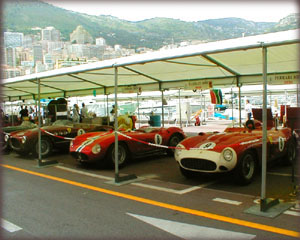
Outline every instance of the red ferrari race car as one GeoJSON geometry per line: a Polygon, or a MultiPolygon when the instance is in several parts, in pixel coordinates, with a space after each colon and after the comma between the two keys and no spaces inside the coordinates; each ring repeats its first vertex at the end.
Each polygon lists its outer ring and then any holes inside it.
{"type": "MultiPolygon", "coordinates": [[[[147,127],[142,127],[134,131],[125,131],[119,132],[118,139],[119,139],[118,143],[119,167],[123,167],[131,157],[138,157],[153,153],[158,150],[166,149],[169,154],[174,154],[174,149],[177,144],[186,137],[185,133],[180,128],[174,127],[165,128],[147,127]]],[[[81,163],[95,162],[100,166],[106,166],[113,167],[115,160],[114,152],[115,134],[112,130],[111,132],[96,132],[83,134],[75,138],[70,145],[70,154],[81,163]]]]}
{"type": "Polygon", "coordinates": [[[8,126],[4,127],[0,130],[1,136],[0,142],[2,147],[2,151],[5,152],[3,151],[9,152],[7,151],[11,150],[9,144],[8,144],[10,136],[11,133],[13,132],[30,129],[37,127],[37,125],[31,122],[26,120],[27,121],[23,121],[20,125],[12,126],[8,126]]]}
{"type": "MultiPolygon", "coordinates": [[[[195,172],[202,172],[211,173],[232,171],[238,182],[243,185],[251,183],[257,170],[261,164],[262,150],[262,122],[255,120],[247,120],[245,127],[227,127],[223,133],[201,133],[197,136],[191,137],[184,140],[177,145],[174,156],[179,165],[182,174],[187,177],[195,176],[195,172]]],[[[286,163],[294,162],[296,158],[296,140],[290,128],[279,128],[269,127],[267,133],[267,162],[281,158],[286,163]]]]}
{"type": "MultiPolygon", "coordinates": [[[[71,140],[75,137],[86,132],[95,131],[107,131],[113,128],[109,126],[103,126],[95,124],[74,123],[68,120],[56,120],[52,125],[48,126],[41,127],[41,153],[42,157],[47,157],[52,153],[54,148],[63,150],[64,149],[68,150],[71,140]]],[[[38,155],[38,127],[33,129],[25,130],[11,133],[9,141],[11,148],[21,155],[27,155],[31,153],[36,156],[38,155]]]]}

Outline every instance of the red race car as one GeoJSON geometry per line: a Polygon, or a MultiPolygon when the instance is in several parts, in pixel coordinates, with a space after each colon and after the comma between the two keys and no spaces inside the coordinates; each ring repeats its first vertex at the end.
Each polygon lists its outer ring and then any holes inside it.
{"type": "MultiPolygon", "coordinates": [[[[174,155],[176,160],[179,165],[182,174],[187,177],[195,176],[195,172],[204,172],[208,173],[225,172],[233,171],[234,175],[237,179],[237,182],[243,185],[251,183],[261,163],[262,151],[262,122],[255,120],[247,120],[245,127],[227,127],[223,133],[201,133],[197,136],[191,137],[184,140],[178,144],[174,155]]],[[[287,163],[295,161],[296,157],[296,140],[290,128],[277,128],[269,126],[267,133],[267,162],[280,158],[287,163]]]]}
{"type": "MultiPolygon", "coordinates": [[[[42,157],[47,157],[52,153],[54,148],[59,149],[64,149],[68,150],[71,140],[75,137],[86,132],[93,131],[101,131],[110,130],[113,128],[109,126],[103,126],[95,124],[74,123],[68,120],[56,120],[52,125],[48,126],[41,127],[41,153],[42,157]]],[[[38,128],[21,131],[11,133],[9,141],[11,148],[21,155],[27,155],[31,153],[37,156],[38,154],[38,128]]]]}
{"type": "MultiPolygon", "coordinates": [[[[150,154],[162,149],[166,149],[169,154],[174,154],[174,149],[177,144],[187,136],[184,133],[180,128],[174,127],[165,128],[147,127],[142,127],[134,131],[121,131],[118,136],[119,142],[118,140],[119,167],[123,167],[131,157],[145,156],[146,154],[150,154]]],[[[96,132],[83,134],[75,138],[70,145],[70,154],[81,163],[94,162],[98,163],[99,166],[108,166],[113,167],[115,160],[114,152],[115,134],[112,130],[111,132],[96,132]]]]}

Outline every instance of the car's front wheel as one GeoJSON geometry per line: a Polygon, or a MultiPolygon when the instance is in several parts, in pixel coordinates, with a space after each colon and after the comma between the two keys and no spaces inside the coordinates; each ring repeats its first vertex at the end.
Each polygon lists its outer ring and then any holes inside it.
{"type": "MultiPolygon", "coordinates": [[[[176,133],[172,135],[169,141],[169,146],[172,147],[176,147],[180,141],[181,142],[183,140],[183,136],[179,134],[176,134],[176,133]]],[[[168,149],[167,152],[168,155],[170,156],[174,156],[175,149],[168,149]]]]}
{"type": "Polygon", "coordinates": [[[250,184],[253,180],[255,176],[257,169],[257,165],[255,155],[250,151],[246,151],[248,152],[245,152],[241,159],[239,161],[237,166],[235,170],[235,176],[239,184],[244,185],[250,184]]]}
{"type": "MultiPolygon", "coordinates": [[[[41,140],[41,157],[43,158],[47,157],[52,153],[53,145],[51,141],[48,137],[42,137],[41,140]]],[[[38,140],[35,145],[34,150],[33,152],[34,156],[38,157],[39,153],[39,147],[38,140]]]]}
{"type": "MultiPolygon", "coordinates": [[[[127,148],[125,144],[120,143],[118,146],[118,164],[119,168],[121,168],[125,166],[128,160],[128,152],[127,148]]],[[[109,148],[108,150],[107,157],[109,167],[113,168],[115,165],[115,146],[113,143],[109,148]]]]}

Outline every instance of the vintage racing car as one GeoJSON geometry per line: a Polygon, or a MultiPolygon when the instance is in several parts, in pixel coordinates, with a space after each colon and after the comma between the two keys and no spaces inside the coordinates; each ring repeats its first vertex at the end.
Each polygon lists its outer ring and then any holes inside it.
{"type": "MultiPolygon", "coordinates": [[[[54,148],[59,149],[64,149],[68,150],[70,142],[73,138],[86,132],[93,131],[102,131],[111,130],[113,127],[94,124],[74,123],[69,120],[56,120],[52,125],[48,126],[41,127],[41,156],[45,157],[49,156],[52,152],[54,148]]],[[[21,155],[26,155],[31,153],[37,156],[39,151],[38,148],[38,128],[21,131],[11,133],[9,142],[12,149],[21,155]]]]}
{"type": "MultiPolygon", "coordinates": [[[[211,173],[232,171],[237,179],[237,182],[243,185],[248,184],[252,181],[258,168],[261,164],[262,152],[262,122],[255,120],[247,120],[245,127],[227,127],[224,132],[205,133],[201,133],[197,136],[191,137],[184,140],[177,145],[174,156],[179,165],[182,174],[187,177],[195,176],[195,172],[202,172],[211,173]]],[[[295,161],[296,157],[296,140],[290,128],[283,127],[277,128],[268,126],[267,135],[267,162],[280,158],[287,163],[295,161]]]]}
{"type": "MultiPolygon", "coordinates": [[[[118,138],[119,139],[118,143],[119,167],[123,167],[131,157],[145,156],[147,154],[151,154],[158,150],[164,149],[170,154],[174,154],[174,149],[177,144],[186,137],[185,133],[180,128],[174,127],[165,128],[163,127],[142,127],[134,131],[123,131],[119,133],[118,138]],[[164,146],[166,148],[161,148],[153,145],[153,144],[164,146]],[[171,149],[167,147],[171,145],[171,149]]],[[[115,135],[113,131],[109,132],[96,132],[83,134],[75,138],[70,145],[70,154],[81,163],[95,162],[100,166],[106,166],[113,167],[115,162],[114,149],[115,139],[115,135]]]]}
{"type": "Polygon", "coordinates": [[[2,151],[9,151],[10,149],[9,143],[10,133],[23,130],[31,129],[36,127],[38,126],[30,121],[23,121],[20,125],[12,126],[7,126],[2,128],[1,131],[1,140],[2,151]]]}

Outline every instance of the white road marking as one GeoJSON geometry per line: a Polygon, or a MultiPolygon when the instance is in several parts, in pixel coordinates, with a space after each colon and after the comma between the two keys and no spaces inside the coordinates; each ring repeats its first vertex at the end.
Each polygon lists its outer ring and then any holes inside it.
{"type": "Polygon", "coordinates": [[[16,232],[20,230],[22,230],[22,228],[6,220],[1,218],[1,227],[10,232],[16,232]]]}
{"type": "Polygon", "coordinates": [[[109,177],[107,177],[102,175],[90,173],[74,169],[61,166],[54,166],[57,168],[65,170],[71,172],[80,174],[92,177],[95,177],[101,179],[108,180],[112,180],[115,178],[109,177]]]}
{"type": "Polygon", "coordinates": [[[295,216],[296,216],[300,217],[300,212],[292,211],[288,210],[283,213],[285,214],[295,216]]]}
{"type": "Polygon", "coordinates": [[[139,215],[135,214],[127,213],[128,215],[138,219],[142,221],[158,228],[178,237],[186,240],[207,239],[230,239],[235,240],[233,239],[244,240],[242,239],[249,240],[253,239],[257,236],[255,235],[237,232],[232,231],[200,226],[189,224],[156,218],[139,215]]]}
{"type": "MultiPolygon", "coordinates": [[[[271,172],[267,172],[267,174],[272,175],[281,176],[288,177],[292,177],[292,174],[287,173],[283,173],[271,172]]],[[[300,175],[295,174],[294,177],[300,177],[300,175]]]]}
{"type": "Polygon", "coordinates": [[[168,188],[160,187],[152,185],[140,183],[130,183],[133,185],[137,186],[151,189],[161,191],[172,193],[176,193],[175,194],[179,191],[177,190],[176,190],[168,188]]]}
{"type": "MultiPolygon", "coordinates": [[[[216,182],[214,181],[215,182],[211,182],[203,184],[198,186],[194,186],[181,190],[177,190],[169,188],[161,187],[156,186],[147,184],[139,183],[130,183],[133,185],[151,189],[161,191],[177,194],[183,194],[200,189],[207,186],[212,184],[216,182]]],[[[66,167],[60,166],[54,166],[57,168],[67,171],[84,175],[101,179],[112,181],[111,180],[115,179],[111,177],[107,177],[102,175],[90,173],[83,171],[78,170],[66,167]]],[[[146,179],[155,177],[157,175],[144,175],[146,176],[141,176],[141,178],[145,178],[146,179]]]]}
{"type": "Polygon", "coordinates": [[[230,204],[233,205],[239,205],[243,203],[238,201],[226,199],[220,198],[214,198],[213,201],[224,203],[230,204]]]}

